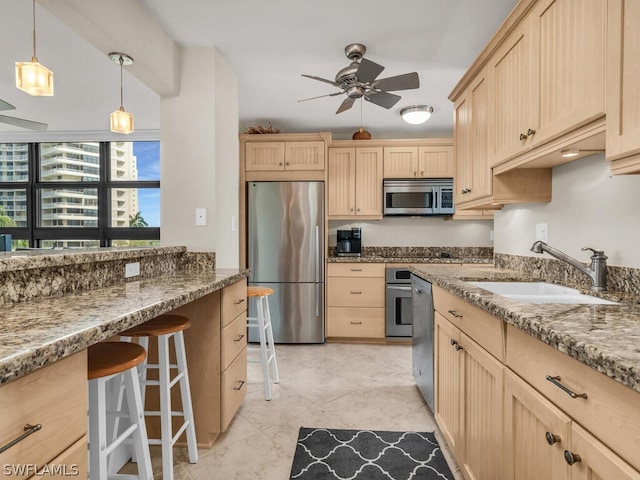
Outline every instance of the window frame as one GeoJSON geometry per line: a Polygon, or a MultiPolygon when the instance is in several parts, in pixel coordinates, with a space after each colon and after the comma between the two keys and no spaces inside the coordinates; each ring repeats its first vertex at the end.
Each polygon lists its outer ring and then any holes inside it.
{"type": "MultiPolygon", "coordinates": [[[[68,141],[27,143],[28,155],[28,181],[10,182],[0,181],[0,189],[26,189],[27,199],[27,227],[1,227],[0,233],[11,234],[13,240],[28,240],[30,248],[40,248],[41,241],[50,240],[99,240],[100,247],[110,247],[113,240],[160,240],[160,227],[111,227],[111,194],[113,189],[135,188],[140,189],[151,188],[160,189],[160,180],[135,180],[119,181],[111,179],[111,142],[68,141]],[[99,143],[99,181],[77,181],[73,182],[41,181],[40,150],[41,143],[99,143]],[[72,189],[89,188],[96,188],[98,193],[98,227],[40,227],[41,210],[40,193],[45,189],[72,189]]],[[[24,142],[6,142],[10,143],[26,143],[24,142]]]]}

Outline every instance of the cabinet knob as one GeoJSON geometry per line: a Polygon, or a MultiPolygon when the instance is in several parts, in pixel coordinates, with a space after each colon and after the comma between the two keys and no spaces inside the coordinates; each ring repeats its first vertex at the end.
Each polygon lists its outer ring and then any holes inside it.
{"type": "Polygon", "coordinates": [[[567,464],[572,465],[576,463],[581,462],[581,456],[575,453],[565,450],[564,453],[564,457],[567,464]]]}
{"type": "Polygon", "coordinates": [[[289,166],[290,164],[290,162],[285,162],[285,165],[289,166]]]}
{"type": "Polygon", "coordinates": [[[451,340],[451,345],[455,347],[456,351],[459,351],[463,349],[463,347],[459,345],[459,344],[456,340],[452,339],[451,340]]]}
{"type": "Polygon", "coordinates": [[[361,211],[360,208],[357,208],[356,211],[359,212],[361,211]]]}
{"type": "Polygon", "coordinates": [[[414,177],[417,177],[417,171],[414,171],[413,173],[414,177]]]}
{"type": "Polygon", "coordinates": [[[531,136],[535,134],[536,132],[536,131],[530,128],[527,131],[527,136],[531,136]]]}
{"type": "Polygon", "coordinates": [[[279,164],[279,166],[283,166],[283,162],[279,162],[278,166],[279,164]]]}
{"type": "Polygon", "coordinates": [[[525,141],[527,139],[527,135],[523,133],[521,133],[519,137],[520,141],[525,141]]]}
{"type": "Polygon", "coordinates": [[[550,445],[552,445],[561,441],[561,437],[557,435],[547,431],[545,435],[547,443],[550,445]]]}
{"type": "Polygon", "coordinates": [[[420,176],[424,176],[424,171],[420,171],[420,176]]]}
{"type": "Polygon", "coordinates": [[[353,212],[354,210],[354,208],[350,208],[350,212],[353,212]]]}

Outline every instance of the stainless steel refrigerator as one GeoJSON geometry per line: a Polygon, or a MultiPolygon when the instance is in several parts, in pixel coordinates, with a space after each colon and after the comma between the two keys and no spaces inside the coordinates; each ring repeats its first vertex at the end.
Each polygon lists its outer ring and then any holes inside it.
{"type": "MultiPolygon", "coordinates": [[[[259,285],[272,288],[275,293],[268,297],[275,343],[324,343],[324,182],[287,182],[248,182],[248,265],[251,270],[249,285],[259,285]]],[[[249,341],[258,342],[258,332],[250,328],[249,341]]],[[[255,315],[255,306],[250,302],[248,315],[255,315]]]]}

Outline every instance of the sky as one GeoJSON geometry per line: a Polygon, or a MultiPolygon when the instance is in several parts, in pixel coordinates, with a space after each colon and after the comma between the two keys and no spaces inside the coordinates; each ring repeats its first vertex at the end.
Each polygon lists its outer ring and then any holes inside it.
{"type": "MultiPolygon", "coordinates": [[[[133,152],[137,159],[138,180],[160,180],[160,159],[159,142],[133,142],[133,152]]],[[[153,188],[151,189],[138,189],[138,193],[139,209],[142,216],[148,224],[149,227],[160,227],[160,189],[153,188]]]]}

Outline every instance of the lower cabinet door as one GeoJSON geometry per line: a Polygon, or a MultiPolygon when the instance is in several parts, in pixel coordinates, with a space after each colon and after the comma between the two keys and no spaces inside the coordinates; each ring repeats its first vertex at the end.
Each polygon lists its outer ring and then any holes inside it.
{"type": "Polygon", "coordinates": [[[497,479],[501,477],[503,456],[503,381],[505,367],[478,344],[462,333],[459,344],[464,352],[464,359],[462,367],[463,389],[463,400],[462,433],[464,457],[460,466],[469,479],[497,479]]]}
{"type": "Polygon", "coordinates": [[[564,451],[569,449],[571,422],[567,416],[516,375],[505,369],[504,402],[505,417],[504,460],[504,480],[538,480],[542,479],[565,480],[570,478],[569,466],[564,459],[564,451]]]}
{"type": "Polygon", "coordinates": [[[572,428],[572,437],[571,448],[564,456],[574,462],[571,467],[571,480],[640,480],[640,473],[624,461],[598,440],[578,425],[574,424],[572,428]]]}

